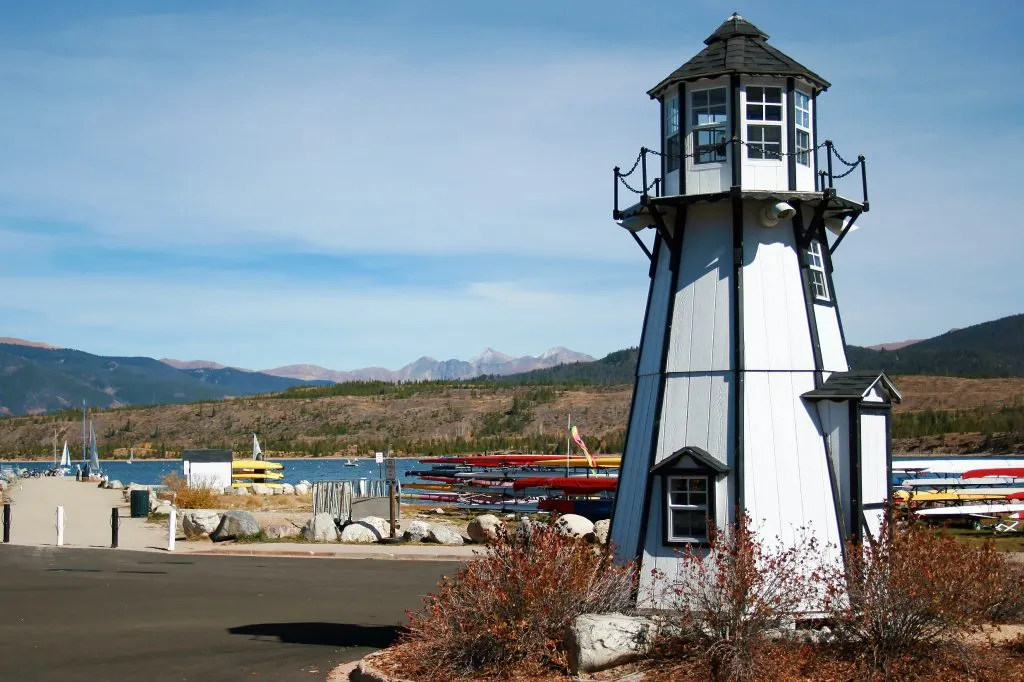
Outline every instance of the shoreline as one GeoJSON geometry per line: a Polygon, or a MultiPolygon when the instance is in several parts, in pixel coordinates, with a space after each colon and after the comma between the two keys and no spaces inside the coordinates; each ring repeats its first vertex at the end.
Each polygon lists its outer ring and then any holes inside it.
{"type": "MultiPolygon", "coordinates": [[[[332,457],[284,456],[268,456],[268,460],[316,461],[345,461],[347,460],[376,462],[374,457],[332,457]]],[[[0,465],[8,463],[12,464],[43,463],[51,462],[51,459],[44,458],[34,459],[8,459],[0,458],[0,465]]],[[[133,462],[181,462],[180,458],[136,458],[133,462]]],[[[100,459],[101,462],[127,462],[127,459],[117,458],[100,459]]],[[[394,459],[420,459],[421,456],[414,455],[410,456],[397,457],[394,459]]],[[[76,459],[72,464],[82,462],[76,459]]],[[[246,456],[236,459],[248,459],[246,456]]]]}

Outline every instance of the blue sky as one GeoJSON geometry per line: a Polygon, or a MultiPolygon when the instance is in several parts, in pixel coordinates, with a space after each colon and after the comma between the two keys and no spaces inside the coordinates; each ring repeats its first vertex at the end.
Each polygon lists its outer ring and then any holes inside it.
{"type": "Polygon", "coordinates": [[[0,333],[106,354],[209,359],[255,369],[305,362],[343,369],[374,365],[396,368],[421,356],[469,358],[489,346],[510,354],[536,354],[559,344],[597,356],[638,343],[647,285],[645,257],[611,219],[611,166],[632,162],[640,145],[657,146],[658,111],[644,92],[702,48],[702,40],[736,9],[770,35],[772,43],[834,83],[819,100],[819,129],[845,153],[868,155],[872,210],[837,253],[836,283],[849,342],[865,344],[922,336],[1022,311],[1017,166],[1024,152],[1022,6],[1015,2],[746,2],[484,2],[464,0],[357,3],[331,1],[162,2],[116,0],[97,3],[3,0],[0,48],[0,333]]]}

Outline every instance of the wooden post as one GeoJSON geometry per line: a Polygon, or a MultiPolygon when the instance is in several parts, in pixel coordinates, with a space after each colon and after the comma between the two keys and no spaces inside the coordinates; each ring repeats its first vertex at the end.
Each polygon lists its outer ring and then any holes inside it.
{"type": "Polygon", "coordinates": [[[396,505],[395,482],[392,480],[388,482],[389,488],[389,500],[390,522],[390,539],[396,539],[396,505]]]}
{"type": "Polygon", "coordinates": [[[112,532],[111,541],[111,548],[118,548],[119,540],[119,529],[120,521],[117,507],[113,507],[111,514],[111,528],[112,532]]]}
{"type": "Polygon", "coordinates": [[[10,543],[11,517],[11,507],[10,503],[5,503],[3,506],[3,543],[10,543]]]}

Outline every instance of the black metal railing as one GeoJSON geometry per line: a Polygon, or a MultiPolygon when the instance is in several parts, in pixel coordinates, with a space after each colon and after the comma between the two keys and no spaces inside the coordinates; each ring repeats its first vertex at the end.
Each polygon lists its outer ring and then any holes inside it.
{"type": "MultiPolygon", "coordinates": [[[[815,178],[815,191],[835,190],[835,182],[849,176],[859,169],[860,173],[863,210],[868,211],[868,197],[865,155],[858,155],[856,162],[849,162],[839,154],[831,140],[827,140],[812,149],[782,152],[770,150],[764,146],[739,140],[739,145],[761,148],[762,152],[778,159],[792,155],[800,156],[815,154],[823,147],[826,151],[826,170],[820,170],[815,178]],[[834,161],[844,166],[846,170],[836,173],[834,161]]],[[[650,196],[661,197],[663,188],[661,176],[649,181],[647,157],[652,154],[659,159],[668,158],[666,154],[642,146],[630,170],[623,172],[620,166],[614,166],[613,218],[617,220],[621,217],[619,202],[620,186],[632,193],[640,196],[642,205],[650,196]],[[637,187],[627,179],[639,172],[640,185],[637,187]]],[[[672,155],[671,158],[681,160],[696,156],[707,150],[700,147],[695,153],[672,155]]],[[[732,140],[733,146],[738,141],[732,140]]]]}

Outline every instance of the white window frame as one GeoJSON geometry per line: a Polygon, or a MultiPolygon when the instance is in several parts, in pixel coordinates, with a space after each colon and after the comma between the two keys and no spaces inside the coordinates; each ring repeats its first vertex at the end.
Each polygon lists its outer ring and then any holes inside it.
{"type": "Polygon", "coordinates": [[[744,119],[746,124],[747,159],[762,161],[780,161],[785,147],[784,125],[785,121],[785,92],[782,86],[750,84],[745,87],[744,119]],[[765,135],[773,130],[778,136],[778,141],[767,141],[765,135]],[[769,92],[778,94],[778,101],[769,101],[769,92]],[[770,118],[768,113],[778,111],[778,118],[770,118]],[[752,99],[752,95],[757,95],[757,91],[761,91],[757,99],[752,99]],[[777,151],[767,151],[777,147],[777,151]]]}
{"type": "Polygon", "coordinates": [[[728,159],[728,134],[730,109],[729,96],[729,88],[725,85],[689,91],[689,120],[693,149],[692,159],[694,164],[704,165],[714,163],[725,163],[728,159]],[[724,107],[724,118],[703,123],[698,123],[698,119],[701,113],[706,114],[709,118],[719,114],[712,114],[712,108],[724,107]],[[699,144],[700,133],[710,133],[714,135],[716,131],[720,131],[720,141],[716,144],[699,144]],[[719,91],[724,94],[724,103],[711,105],[711,93],[719,91]],[[700,93],[706,93],[708,103],[704,105],[698,105],[694,104],[695,96],[700,93]]]}
{"type": "Polygon", "coordinates": [[[825,264],[821,244],[818,240],[812,240],[809,245],[805,253],[808,267],[808,271],[812,292],[816,301],[822,301],[827,302],[831,301],[825,270],[825,264]]]}
{"type": "Polygon", "coordinates": [[[682,135],[680,99],[677,95],[667,99],[665,105],[665,130],[664,153],[666,157],[665,173],[672,172],[680,169],[682,165],[682,135]]]}
{"type": "Polygon", "coordinates": [[[666,523],[665,536],[669,543],[703,543],[708,541],[707,525],[713,511],[709,507],[712,496],[713,477],[699,474],[674,474],[664,477],[665,485],[666,523]],[[704,531],[699,535],[678,536],[674,533],[673,512],[701,512],[704,517],[704,531]],[[673,482],[678,480],[695,481],[699,480],[704,483],[704,491],[691,491],[688,484],[686,490],[680,491],[673,491],[673,482]],[[703,504],[691,502],[691,495],[703,495],[704,500],[703,504]],[[673,493],[685,496],[686,503],[673,502],[673,493]]]}
{"type": "Polygon", "coordinates": [[[794,93],[794,111],[796,138],[794,142],[797,163],[806,166],[811,166],[811,158],[810,151],[813,146],[812,113],[812,100],[810,95],[797,89],[794,93]],[[806,136],[805,140],[801,139],[802,135],[806,136]]]}

